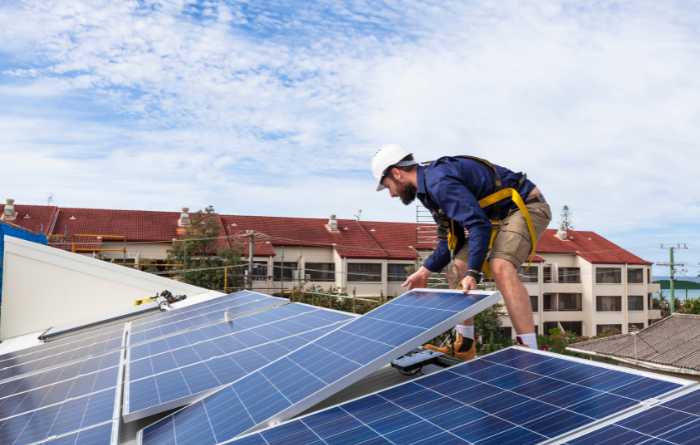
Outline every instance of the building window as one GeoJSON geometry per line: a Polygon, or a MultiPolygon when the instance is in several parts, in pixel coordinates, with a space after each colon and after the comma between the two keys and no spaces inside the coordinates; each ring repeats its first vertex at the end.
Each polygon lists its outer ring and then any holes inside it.
{"type": "MultiPolygon", "coordinates": [[[[268,277],[268,262],[254,262],[252,272],[252,276],[254,281],[265,281],[268,277]]],[[[245,268],[247,273],[248,268],[245,268]]]]}
{"type": "Polygon", "coordinates": [[[534,312],[538,312],[538,297],[536,296],[530,296],[530,299],[533,313],[534,312]]]}
{"type": "Polygon", "coordinates": [[[535,328],[535,334],[538,335],[539,335],[539,326],[536,325],[535,328]]]}
{"type": "Polygon", "coordinates": [[[642,322],[638,322],[640,323],[628,323],[628,332],[632,332],[638,330],[640,330],[644,328],[644,323],[642,322]]]}
{"type": "Polygon", "coordinates": [[[510,327],[501,327],[499,330],[498,337],[496,341],[499,341],[504,338],[511,339],[512,337],[512,328],[510,327]]]}
{"type": "Polygon", "coordinates": [[[651,269],[649,269],[651,268],[647,269],[647,283],[651,284],[652,283],[651,278],[651,269]]]}
{"type": "Polygon", "coordinates": [[[556,294],[544,294],[543,297],[543,310],[546,311],[556,311],[557,309],[557,305],[556,294]]]}
{"type": "Polygon", "coordinates": [[[601,284],[621,284],[621,268],[596,268],[596,283],[601,284]]]}
{"type": "Polygon", "coordinates": [[[620,324],[605,324],[603,325],[596,325],[596,334],[598,335],[602,334],[606,331],[611,330],[617,330],[620,334],[622,330],[622,325],[620,324]]]}
{"type": "Polygon", "coordinates": [[[305,274],[310,275],[310,281],[327,282],[331,282],[335,281],[335,263],[308,263],[308,261],[305,265],[305,274]]]}
{"type": "Polygon", "coordinates": [[[596,299],[596,311],[621,311],[621,296],[597,296],[596,299]]]}
{"type": "Polygon", "coordinates": [[[538,266],[531,266],[526,270],[526,266],[521,266],[518,270],[518,274],[521,275],[520,280],[522,282],[534,282],[534,283],[538,282],[538,266]]]}
{"type": "Polygon", "coordinates": [[[580,272],[580,268],[559,268],[558,273],[558,283],[581,283],[580,272]]]}
{"type": "Polygon", "coordinates": [[[562,293],[557,295],[559,300],[558,309],[560,311],[582,311],[582,294],[578,293],[562,293]]]}
{"type": "Polygon", "coordinates": [[[407,264],[388,264],[388,282],[404,282],[408,276],[408,274],[406,270],[407,264]]]}
{"type": "Polygon", "coordinates": [[[545,322],[543,328],[543,335],[550,335],[550,330],[559,328],[558,322],[545,322]]]}
{"type": "Polygon", "coordinates": [[[643,275],[643,269],[628,269],[627,274],[628,285],[629,284],[641,284],[644,282],[643,275]]]}
{"type": "Polygon", "coordinates": [[[570,332],[579,336],[583,335],[582,332],[582,323],[581,321],[569,322],[562,322],[564,321],[560,322],[559,323],[565,332],[570,332]]]}
{"type": "Polygon", "coordinates": [[[274,281],[281,281],[282,275],[284,278],[284,280],[293,280],[293,271],[297,271],[297,262],[285,262],[283,263],[279,262],[275,262],[273,268],[273,276],[274,281]],[[283,269],[283,274],[281,273],[283,269]]]}
{"type": "Polygon", "coordinates": [[[382,282],[382,265],[373,263],[348,263],[348,281],[355,282],[382,282]]]}
{"type": "Polygon", "coordinates": [[[551,283],[552,281],[552,274],[551,270],[552,270],[551,266],[547,266],[543,267],[543,282],[546,283],[551,283]]]}
{"type": "Polygon", "coordinates": [[[643,311],[644,309],[643,300],[643,296],[628,296],[628,310],[631,311],[643,311]]]}

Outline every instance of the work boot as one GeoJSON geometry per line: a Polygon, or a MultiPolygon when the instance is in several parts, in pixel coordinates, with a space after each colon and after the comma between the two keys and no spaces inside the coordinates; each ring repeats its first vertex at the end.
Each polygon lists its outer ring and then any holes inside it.
{"type": "Polygon", "coordinates": [[[476,342],[471,339],[466,339],[466,343],[462,335],[458,333],[458,340],[451,346],[441,348],[428,344],[423,346],[426,349],[441,352],[446,355],[449,355],[465,361],[475,358],[476,354],[476,342]],[[467,347],[469,343],[471,343],[471,347],[467,347]]]}

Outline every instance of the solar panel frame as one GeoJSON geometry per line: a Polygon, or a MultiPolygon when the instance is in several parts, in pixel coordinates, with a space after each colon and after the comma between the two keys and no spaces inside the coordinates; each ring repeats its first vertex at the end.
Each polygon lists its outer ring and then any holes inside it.
{"type": "MultiPolygon", "coordinates": [[[[174,367],[166,371],[157,373],[131,380],[131,361],[130,356],[132,347],[127,348],[126,366],[124,386],[124,401],[122,411],[122,415],[125,421],[129,422],[172,409],[193,403],[229,384],[235,380],[215,386],[209,389],[191,394],[143,409],[131,411],[131,383],[153,378],[157,383],[158,375],[165,379],[164,374],[185,369],[257,348],[263,348],[276,346],[280,343],[294,339],[302,339],[316,332],[323,332],[322,335],[358,317],[357,315],[320,307],[312,306],[301,303],[293,303],[285,307],[296,305],[306,307],[309,311],[292,315],[288,317],[264,324],[248,328],[208,340],[202,341],[189,346],[185,346],[177,349],[182,349],[226,337],[231,337],[237,334],[244,333],[270,325],[290,320],[294,323],[294,318],[315,313],[328,312],[336,316],[346,317],[346,320],[328,321],[327,325],[312,329],[296,334],[273,340],[247,348],[243,348],[230,353],[224,354],[195,362],[185,366],[174,367]]],[[[151,357],[164,354],[155,354],[136,361],[146,360],[151,357]]],[[[240,378],[255,371],[251,370],[240,376],[240,378]]],[[[288,351],[283,355],[291,353],[295,349],[288,351]]],[[[275,360],[270,360],[265,363],[266,365],[275,360]]],[[[187,378],[183,378],[187,383],[187,378]]]]}
{"type": "Polygon", "coordinates": [[[119,420],[112,420],[58,436],[52,437],[43,441],[35,443],[37,445],[117,445],[119,440],[119,420]]]}
{"type": "MultiPolygon", "coordinates": [[[[527,350],[519,346],[512,346],[461,365],[457,365],[425,376],[368,394],[356,398],[261,430],[244,434],[223,443],[246,445],[266,444],[291,443],[298,440],[302,443],[322,444],[328,436],[313,430],[314,424],[323,425],[334,434],[344,434],[345,443],[360,443],[352,439],[352,430],[343,430],[338,428],[351,428],[348,420],[343,420],[348,414],[364,423],[366,418],[376,418],[378,406],[372,398],[378,396],[384,398],[389,403],[397,403],[396,412],[367,424],[382,435],[380,423],[385,419],[385,424],[397,423],[406,424],[417,419],[409,419],[405,414],[419,415],[411,409],[419,407],[423,415],[432,419],[440,412],[435,405],[442,399],[436,398],[430,407],[431,400],[422,395],[412,400],[400,400],[410,394],[409,385],[420,385],[421,380],[430,379],[437,380],[425,388],[436,388],[449,383],[452,379],[460,377],[455,370],[462,366],[482,359],[486,361],[499,352],[514,349],[582,364],[596,368],[607,369],[682,385],[659,396],[659,399],[670,401],[675,400],[677,395],[683,395],[697,390],[700,386],[695,382],[628,368],[621,368],[614,365],[541,351],[527,350]],[[358,409],[361,417],[344,407],[354,404],[367,406],[366,410],[358,409]],[[306,428],[314,433],[316,437],[309,436],[307,431],[301,428],[297,428],[292,424],[305,419],[312,419],[303,423],[306,428]],[[334,411],[339,408],[344,409],[347,414],[334,418],[334,411]],[[333,419],[323,424],[318,420],[324,417],[333,419]],[[381,395],[393,392],[392,399],[381,395]],[[270,432],[267,437],[258,436],[270,432]],[[280,433],[274,434],[275,429],[279,429],[280,433]],[[440,376],[444,377],[442,382],[438,380],[440,376]]],[[[488,434],[495,433],[490,437],[479,437],[480,431],[471,431],[478,439],[467,442],[498,444],[502,443],[515,444],[562,444],[574,437],[579,437],[647,409],[641,403],[630,408],[624,409],[601,420],[593,421],[581,427],[573,429],[550,439],[540,440],[535,433],[516,424],[505,428],[493,422],[488,434]]],[[[441,443],[466,443],[450,434],[445,435],[438,430],[431,431],[435,436],[420,438],[420,434],[427,429],[424,424],[421,428],[408,427],[405,433],[410,435],[410,443],[424,444],[441,443]]],[[[451,405],[442,416],[446,418],[443,422],[450,424],[468,423],[472,421],[495,416],[487,411],[483,413],[469,412],[457,413],[451,405]]],[[[491,395],[484,399],[478,394],[474,394],[474,400],[465,406],[469,408],[477,404],[477,411],[485,407],[491,395]]],[[[377,444],[400,443],[409,443],[408,435],[396,441],[388,442],[377,439],[377,444]]],[[[502,406],[501,411],[522,405],[523,401],[511,401],[512,406],[502,406]]],[[[491,365],[484,366],[483,373],[492,370],[494,361],[490,361],[491,365]]],[[[468,377],[480,371],[462,374],[468,377]]],[[[545,423],[551,418],[541,417],[545,423]]],[[[370,436],[365,443],[373,443],[370,436]]],[[[700,399],[697,404],[700,415],[700,399]]],[[[389,430],[393,434],[400,430],[389,430]]],[[[550,405],[555,409],[560,409],[555,405],[550,405]]],[[[454,428],[450,431],[455,431],[460,428],[454,428]]],[[[553,412],[542,414],[546,416],[553,412]]],[[[468,391],[474,387],[464,389],[468,391]]],[[[524,424],[533,422],[529,420],[524,424]]]]}
{"type": "MultiPolygon", "coordinates": [[[[303,393],[294,396],[295,401],[262,421],[255,421],[252,427],[237,427],[235,435],[230,426],[227,434],[234,434],[227,439],[217,439],[217,443],[224,443],[238,436],[259,430],[282,422],[293,417],[360,379],[368,375],[387,363],[448,330],[453,326],[479,313],[501,300],[500,292],[476,291],[469,291],[474,303],[457,311],[446,309],[450,306],[462,305],[464,300],[457,300],[453,298],[433,299],[425,299],[432,294],[457,294],[464,297],[462,290],[415,289],[347,324],[341,329],[332,332],[313,343],[328,339],[336,332],[351,328],[352,324],[365,319],[372,319],[371,314],[383,323],[394,323],[394,328],[405,327],[411,328],[411,338],[398,345],[392,345],[390,351],[365,357],[366,363],[350,372],[338,377],[344,370],[336,370],[335,380],[319,389],[310,388],[311,394],[303,395],[304,387],[297,388],[303,393]],[[402,324],[395,320],[406,322],[415,320],[415,325],[402,324]],[[389,320],[388,315],[392,316],[395,321],[389,320]],[[404,320],[403,315],[412,317],[404,320]],[[416,314],[413,310],[422,311],[416,314]],[[406,300],[408,305],[402,305],[406,300]],[[412,305],[413,300],[418,303],[412,305]]],[[[287,366],[286,361],[299,365],[289,360],[290,355],[299,354],[302,348],[289,355],[271,363],[260,370],[226,386],[216,393],[201,401],[196,408],[203,407],[207,400],[219,396],[226,397],[228,389],[239,383],[248,385],[251,397],[257,384],[266,380],[270,386],[269,379],[264,373],[281,366],[287,366]]],[[[186,407],[181,410],[139,431],[137,439],[140,444],[144,444],[144,431],[153,428],[154,437],[158,440],[159,430],[165,427],[184,411],[194,407],[186,407]]],[[[276,401],[261,397],[260,402],[265,402],[267,406],[277,405],[276,401]]],[[[274,385],[280,397],[287,398],[274,385]]],[[[198,414],[190,412],[184,416],[193,416],[198,414]]],[[[389,335],[393,329],[383,335],[389,335]]],[[[250,417],[254,419],[253,414],[248,413],[250,417]]],[[[347,361],[342,355],[336,354],[347,361]]]]}

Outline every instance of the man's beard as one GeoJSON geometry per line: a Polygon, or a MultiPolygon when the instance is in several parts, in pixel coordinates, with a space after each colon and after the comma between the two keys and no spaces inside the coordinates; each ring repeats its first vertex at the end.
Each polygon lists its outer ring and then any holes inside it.
{"type": "Polygon", "coordinates": [[[397,188],[396,192],[397,194],[405,205],[409,205],[415,200],[417,192],[417,187],[411,183],[405,184],[395,181],[397,188]]]}

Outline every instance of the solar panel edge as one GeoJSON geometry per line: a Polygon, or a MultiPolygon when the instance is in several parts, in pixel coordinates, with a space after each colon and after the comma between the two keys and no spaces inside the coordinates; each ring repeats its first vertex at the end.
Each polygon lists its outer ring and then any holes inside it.
{"type": "MultiPolygon", "coordinates": [[[[128,337],[126,346],[127,348],[141,345],[153,341],[173,336],[179,334],[203,328],[223,322],[224,318],[222,313],[222,318],[209,322],[164,335],[137,342],[132,344],[131,341],[131,336],[128,337]]],[[[270,310],[275,308],[284,306],[290,303],[288,299],[281,299],[287,301],[281,301],[275,302],[269,305],[254,309],[238,314],[232,314],[231,316],[233,320],[243,317],[270,310]]],[[[160,328],[159,327],[141,331],[139,333],[160,328]]]]}
{"type": "MultiPolygon", "coordinates": [[[[396,358],[400,357],[421,345],[446,331],[451,327],[481,312],[501,300],[501,293],[496,291],[463,311],[457,313],[431,329],[428,329],[421,334],[391,351],[377,358],[342,378],[324,387],[280,412],[229,440],[220,443],[227,443],[244,435],[255,432],[286,421],[357,381],[365,377],[396,358]],[[321,393],[330,393],[325,395],[321,393]]],[[[455,293],[462,293],[462,291],[456,291],[455,293]]],[[[273,362],[265,366],[270,366],[273,362]]]]}
{"type": "MultiPolygon", "coordinates": [[[[136,420],[155,414],[180,407],[185,407],[200,400],[209,396],[234,383],[235,381],[201,392],[183,397],[167,402],[133,412],[129,412],[130,400],[130,380],[124,380],[124,386],[125,390],[122,412],[122,416],[127,423],[136,420]]],[[[215,357],[187,366],[194,366],[197,364],[216,359],[220,357],[234,354],[242,351],[255,349],[265,345],[275,343],[282,340],[295,337],[337,325],[340,327],[350,320],[331,322],[327,325],[282,338],[276,339],[268,342],[220,356],[215,357]]],[[[172,370],[168,370],[160,373],[151,375],[134,381],[137,381],[168,373],[172,370]]],[[[296,349],[278,358],[279,359],[285,357],[295,351],[296,349]]],[[[127,372],[129,367],[130,363],[127,359],[126,364],[127,372]]],[[[334,331],[331,331],[318,338],[320,338],[334,331]]],[[[271,362],[258,369],[261,369],[273,362],[271,362]]],[[[175,369],[182,369],[182,366],[175,369]]],[[[245,375],[240,377],[244,379],[245,375]]]]}

